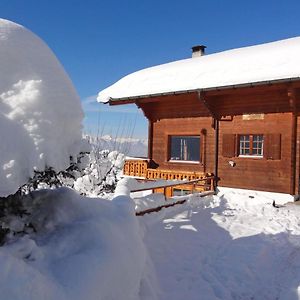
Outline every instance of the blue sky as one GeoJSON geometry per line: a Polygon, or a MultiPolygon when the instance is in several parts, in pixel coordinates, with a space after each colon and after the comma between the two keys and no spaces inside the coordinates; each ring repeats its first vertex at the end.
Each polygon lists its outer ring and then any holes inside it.
{"type": "Polygon", "coordinates": [[[143,115],[133,106],[120,106],[113,108],[95,103],[95,95],[102,89],[129,73],[147,67],[189,57],[191,45],[205,44],[209,53],[292,37],[300,35],[300,0],[279,1],[275,0],[230,1],[174,0],[153,0],[149,1],[135,0],[120,1],[70,0],[0,0],[0,17],[8,19],[23,25],[41,37],[51,48],[64,66],[72,80],[82,100],[86,112],[85,125],[86,131],[114,135],[120,126],[135,128],[134,137],[147,137],[147,123],[143,115]]]}

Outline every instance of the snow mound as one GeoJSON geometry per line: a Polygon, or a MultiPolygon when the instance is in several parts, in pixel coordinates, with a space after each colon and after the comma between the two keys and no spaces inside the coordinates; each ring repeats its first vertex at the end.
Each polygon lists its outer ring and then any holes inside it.
{"type": "Polygon", "coordinates": [[[22,26],[6,20],[0,19],[0,134],[1,138],[0,149],[0,196],[6,196],[13,193],[33,175],[33,169],[42,170],[47,166],[52,167],[57,171],[64,169],[69,166],[69,156],[76,156],[82,149],[81,133],[83,114],[79,98],[69,78],[53,53],[42,40],[22,26]]]}
{"type": "Polygon", "coordinates": [[[258,82],[295,78],[299,79],[300,75],[299,65],[300,63],[300,37],[293,38],[265,44],[226,51],[209,55],[177,61],[141,70],[126,76],[111,86],[100,92],[97,99],[100,102],[107,102],[112,99],[141,96],[190,90],[201,89],[205,89],[258,82]]]}
{"type": "Polygon", "coordinates": [[[33,224],[38,230],[37,234],[28,235],[14,242],[0,248],[0,262],[2,269],[0,280],[1,299],[28,300],[63,300],[70,299],[74,300],[117,299],[131,300],[140,299],[140,289],[142,286],[142,293],[149,296],[149,299],[155,299],[155,295],[147,287],[150,283],[144,273],[147,261],[147,257],[139,227],[138,221],[135,216],[134,205],[131,199],[125,196],[119,196],[111,201],[98,198],[86,198],[80,196],[70,189],[66,188],[62,188],[55,190],[45,190],[32,193],[36,201],[41,203],[33,219],[33,224]]]}

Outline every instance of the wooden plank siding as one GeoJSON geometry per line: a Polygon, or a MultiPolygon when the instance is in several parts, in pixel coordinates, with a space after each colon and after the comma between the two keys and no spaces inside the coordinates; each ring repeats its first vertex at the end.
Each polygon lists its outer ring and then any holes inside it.
{"type": "Polygon", "coordinates": [[[185,172],[193,172],[214,173],[215,161],[215,130],[212,126],[213,122],[213,117],[219,120],[219,128],[218,173],[220,186],[250,189],[294,194],[300,192],[300,81],[295,83],[279,84],[208,91],[201,93],[190,93],[138,99],[137,104],[144,112],[145,116],[151,121],[149,152],[154,164],[158,170],[165,170],[185,172]],[[170,153],[169,137],[174,135],[185,136],[200,136],[201,158],[199,163],[169,161],[170,153]],[[264,155],[260,157],[243,157],[238,155],[238,135],[264,135],[264,155]],[[243,114],[263,114],[261,118],[243,118],[243,114]]]}
{"type": "Polygon", "coordinates": [[[212,118],[208,117],[201,118],[196,118],[163,119],[153,123],[153,161],[158,164],[159,168],[183,171],[181,170],[189,171],[212,172],[214,165],[214,130],[211,126],[212,118]],[[202,160],[198,163],[193,163],[171,162],[168,159],[169,156],[168,141],[171,135],[200,135],[201,153],[202,160]],[[205,161],[205,167],[203,166],[205,161]]]}
{"type": "Polygon", "coordinates": [[[295,183],[296,189],[295,194],[300,194],[300,158],[300,118],[298,115],[297,120],[297,132],[296,149],[296,174],[295,183]]]}
{"type": "Polygon", "coordinates": [[[261,92],[255,95],[242,93],[236,91],[234,94],[230,95],[208,96],[208,101],[212,110],[214,110],[217,115],[222,116],[236,115],[256,113],[262,112],[269,113],[276,113],[283,112],[292,111],[289,105],[289,101],[286,90],[279,90],[277,91],[273,90],[270,92],[261,92]]]}
{"type": "MultiPolygon", "coordinates": [[[[221,150],[219,152],[219,175],[220,179],[219,184],[221,186],[241,188],[279,192],[290,193],[291,185],[290,181],[291,175],[291,170],[290,166],[291,158],[291,142],[292,120],[292,113],[281,113],[279,114],[265,114],[263,120],[243,120],[242,116],[235,116],[232,122],[220,122],[220,137],[224,134],[258,134],[271,135],[277,137],[280,135],[281,143],[281,152],[280,157],[275,157],[268,160],[266,156],[261,158],[241,157],[233,157],[229,158],[223,156],[221,150]],[[234,161],[234,168],[229,163],[229,161],[234,161]]],[[[223,138],[220,138],[220,149],[222,149],[223,138]]],[[[274,142],[272,139],[269,145],[273,146],[274,142]]],[[[264,145],[266,152],[268,145],[264,145]]]]}
{"type": "MultiPolygon", "coordinates": [[[[263,120],[243,120],[242,116],[235,116],[231,122],[220,122],[219,173],[220,180],[218,185],[222,186],[279,192],[290,193],[291,183],[290,184],[291,172],[290,164],[291,162],[291,143],[292,113],[282,113],[280,114],[265,114],[263,120]],[[225,157],[222,152],[223,146],[223,135],[234,134],[257,134],[272,135],[278,137],[280,134],[281,147],[280,156],[273,159],[244,157],[225,157]],[[228,161],[235,161],[235,166],[231,167],[228,161]]],[[[164,119],[153,123],[153,160],[158,165],[158,169],[165,169],[183,171],[199,171],[213,173],[214,169],[214,138],[215,132],[211,125],[211,118],[199,118],[171,119],[164,119]],[[168,161],[168,136],[173,135],[200,135],[203,142],[204,137],[201,133],[205,127],[206,130],[205,139],[206,148],[200,153],[205,156],[205,168],[203,164],[175,162],[168,161]]],[[[299,150],[298,157],[300,156],[299,150]]]]}
{"type": "Polygon", "coordinates": [[[199,99],[197,93],[193,93],[189,94],[183,94],[171,96],[162,96],[159,102],[157,98],[153,98],[142,100],[138,100],[137,105],[142,109],[144,113],[147,118],[154,121],[162,119],[171,118],[182,118],[202,116],[209,116],[210,114],[208,110],[204,104],[199,99]]]}

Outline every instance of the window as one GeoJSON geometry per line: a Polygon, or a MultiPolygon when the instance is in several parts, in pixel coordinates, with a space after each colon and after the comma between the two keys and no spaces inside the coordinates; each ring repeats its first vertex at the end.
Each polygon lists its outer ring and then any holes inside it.
{"type": "Polygon", "coordinates": [[[199,162],[200,160],[200,136],[170,136],[170,149],[169,153],[170,161],[178,161],[199,162]]]}
{"type": "Polygon", "coordinates": [[[263,135],[239,135],[239,155],[242,156],[255,156],[262,157],[263,155],[263,144],[264,142],[263,135]]]}
{"type": "Polygon", "coordinates": [[[222,153],[223,157],[231,158],[239,156],[242,157],[252,157],[261,158],[263,157],[268,160],[281,160],[282,147],[282,143],[281,134],[279,133],[258,134],[254,135],[248,134],[240,134],[224,133],[222,137],[222,153]]]}

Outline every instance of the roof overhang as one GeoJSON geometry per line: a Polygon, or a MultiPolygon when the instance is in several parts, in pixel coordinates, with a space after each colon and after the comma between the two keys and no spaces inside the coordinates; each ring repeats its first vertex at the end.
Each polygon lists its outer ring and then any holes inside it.
{"type": "Polygon", "coordinates": [[[139,99],[156,98],[165,96],[186,94],[202,92],[217,91],[223,91],[232,89],[233,90],[252,87],[261,86],[269,86],[284,83],[288,83],[299,82],[299,88],[300,86],[300,77],[295,77],[291,78],[287,78],[272,80],[260,81],[248,83],[236,84],[214,87],[204,88],[185,90],[176,91],[142,95],[129,97],[112,98],[108,101],[109,105],[118,105],[131,104],[136,103],[139,99]]]}

